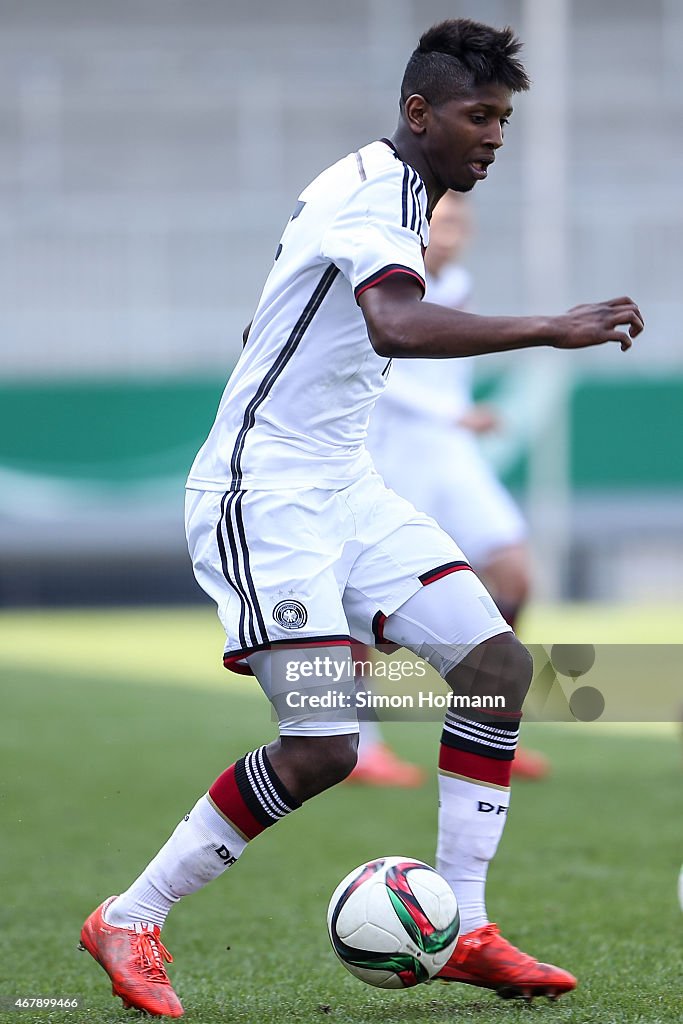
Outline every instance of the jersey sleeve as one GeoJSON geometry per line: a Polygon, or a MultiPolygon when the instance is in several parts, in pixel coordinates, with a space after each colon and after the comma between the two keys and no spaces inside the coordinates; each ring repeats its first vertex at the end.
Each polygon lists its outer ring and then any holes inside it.
{"type": "Polygon", "coordinates": [[[335,264],[349,281],[357,302],[362,292],[395,274],[407,275],[418,282],[424,294],[425,278],[422,235],[426,229],[423,203],[410,185],[410,173],[407,167],[402,184],[400,177],[393,175],[367,183],[352,196],[339,211],[322,238],[321,255],[335,264]]]}

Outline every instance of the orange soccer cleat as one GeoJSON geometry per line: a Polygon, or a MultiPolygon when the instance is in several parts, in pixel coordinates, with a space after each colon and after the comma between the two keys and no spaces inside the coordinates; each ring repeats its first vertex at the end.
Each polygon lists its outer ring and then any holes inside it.
{"type": "Polygon", "coordinates": [[[448,982],[458,982],[493,989],[503,998],[522,998],[530,1001],[534,996],[544,995],[554,999],[576,987],[576,979],[569,973],[553,965],[542,963],[522,952],[501,936],[496,924],[487,924],[459,938],[455,951],[446,965],[437,976],[437,980],[448,982]]]}
{"type": "Polygon", "coordinates": [[[423,785],[426,779],[426,773],[419,767],[413,764],[402,760],[387,746],[381,743],[375,743],[362,754],[356,766],[345,781],[354,784],[383,787],[416,788],[423,785]]]}
{"type": "Polygon", "coordinates": [[[518,747],[515,754],[511,769],[512,776],[529,780],[536,781],[547,777],[550,773],[550,762],[546,756],[538,752],[530,750],[526,748],[518,747]]]}
{"type": "Polygon", "coordinates": [[[164,964],[172,962],[172,958],[160,940],[160,930],[158,926],[139,926],[135,929],[119,928],[107,924],[102,913],[117,896],[112,896],[96,909],[86,920],[81,932],[81,948],[87,950],[111,978],[113,995],[122,997],[124,1008],[133,1008],[143,1010],[152,1015],[178,1018],[183,1015],[183,1008],[170,983],[164,964]]]}

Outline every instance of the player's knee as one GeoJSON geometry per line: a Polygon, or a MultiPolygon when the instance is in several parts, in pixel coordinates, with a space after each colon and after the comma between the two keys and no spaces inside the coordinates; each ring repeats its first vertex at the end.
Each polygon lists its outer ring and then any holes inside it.
{"type": "Polygon", "coordinates": [[[500,672],[500,681],[501,691],[507,698],[506,705],[516,711],[520,710],[532,680],[533,672],[533,662],[530,652],[512,633],[507,635],[511,638],[505,642],[505,653],[500,672]]]}
{"type": "Polygon", "coordinates": [[[330,737],[326,745],[318,768],[323,777],[327,782],[325,789],[342,781],[351,773],[357,762],[358,752],[358,733],[330,737]]]}
{"type": "MultiPolygon", "coordinates": [[[[533,676],[533,663],[529,652],[512,633],[504,633],[482,642],[448,674],[447,680],[456,694],[467,694],[471,698],[483,698],[500,697],[504,699],[506,709],[515,714],[520,711],[533,676]]],[[[488,706],[484,703],[476,706],[488,706]]]]}
{"type": "Polygon", "coordinates": [[[295,737],[282,736],[276,744],[271,758],[280,768],[280,773],[299,800],[306,800],[344,780],[354,768],[357,760],[358,733],[335,736],[295,737]]]}

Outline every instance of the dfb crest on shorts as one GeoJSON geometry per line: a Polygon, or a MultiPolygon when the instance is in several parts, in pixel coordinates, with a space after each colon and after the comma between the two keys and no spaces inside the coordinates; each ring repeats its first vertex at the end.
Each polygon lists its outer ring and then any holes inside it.
{"type": "Polygon", "coordinates": [[[286,629],[291,630],[300,629],[306,624],[308,616],[306,608],[301,602],[291,599],[287,599],[279,602],[273,610],[273,618],[279,625],[286,629]]]}

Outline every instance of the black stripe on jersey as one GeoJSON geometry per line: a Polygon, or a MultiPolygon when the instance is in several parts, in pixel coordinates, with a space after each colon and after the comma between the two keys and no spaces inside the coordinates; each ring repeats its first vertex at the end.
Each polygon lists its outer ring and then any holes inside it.
{"type": "Polygon", "coordinates": [[[385,137],[381,137],[380,141],[390,148],[397,160],[400,159],[397,151],[395,146],[391,140],[385,137]]]}
{"type": "MultiPolygon", "coordinates": [[[[402,226],[407,227],[408,207],[407,185],[409,172],[412,171],[414,178],[410,185],[411,190],[417,207],[417,233],[421,235],[423,220],[422,208],[419,199],[420,192],[425,190],[424,183],[418,172],[402,161],[393,143],[390,139],[384,137],[379,140],[390,148],[395,158],[403,163],[404,168],[403,191],[403,213],[402,226]],[[419,182],[416,189],[415,187],[416,182],[419,182]]],[[[429,211],[427,212],[426,218],[428,223],[431,218],[429,211]]]]}
{"type": "Polygon", "coordinates": [[[411,230],[415,232],[419,208],[419,203],[416,197],[415,187],[419,179],[417,172],[413,170],[410,179],[410,191],[412,202],[412,213],[410,226],[411,230]]]}
{"type": "Polygon", "coordinates": [[[416,233],[421,237],[422,233],[423,219],[422,206],[420,200],[420,194],[424,189],[424,184],[418,176],[417,188],[413,183],[412,190],[415,201],[417,214],[418,216],[416,227],[416,233]]]}
{"type": "Polygon", "coordinates": [[[357,151],[355,155],[357,163],[358,170],[361,181],[365,181],[367,177],[363,163],[361,153],[357,151]]]}
{"type": "Polygon", "coordinates": [[[397,273],[404,274],[411,277],[419,282],[422,288],[424,296],[425,286],[425,282],[421,275],[413,269],[399,264],[390,264],[380,269],[358,284],[354,290],[354,295],[357,302],[360,295],[367,289],[378,283],[385,278],[397,273]]]}
{"type": "Polygon", "coordinates": [[[402,192],[402,227],[408,227],[408,196],[410,173],[409,166],[404,164],[404,170],[402,192]]]}
{"type": "Polygon", "coordinates": [[[273,385],[296,350],[319,307],[339,272],[335,264],[327,267],[313,293],[303,310],[291,333],[245,410],[242,426],[237,436],[231,460],[232,477],[230,491],[240,490],[241,478],[241,459],[247,433],[254,425],[257,410],[268,395],[273,385]]]}

